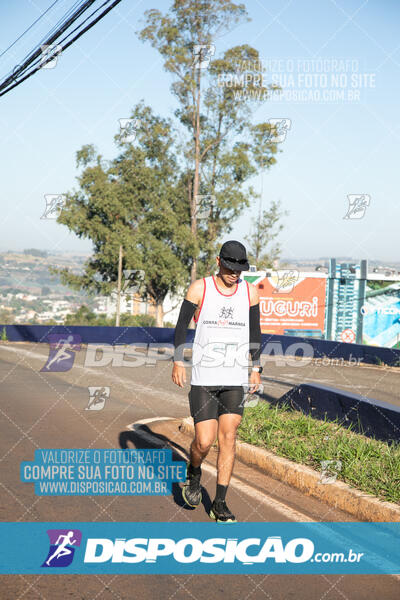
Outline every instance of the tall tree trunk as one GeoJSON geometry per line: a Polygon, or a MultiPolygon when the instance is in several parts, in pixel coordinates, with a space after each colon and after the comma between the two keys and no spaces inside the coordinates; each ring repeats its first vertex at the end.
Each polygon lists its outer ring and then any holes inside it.
{"type": "Polygon", "coordinates": [[[159,327],[163,327],[163,318],[164,314],[163,309],[163,303],[161,302],[157,302],[156,305],[156,326],[159,327]]]}
{"type": "Polygon", "coordinates": [[[120,311],[121,289],[122,268],[122,264],[123,250],[121,244],[119,247],[118,274],[117,287],[117,293],[116,316],[116,321],[115,325],[118,327],[120,324],[120,311]]]}
{"type": "MultiPolygon", "coordinates": [[[[195,112],[193,116],[194,137],[195,145],[195,164],[193,186],[193,193],[191,207],[191,232],[194,238],[197,240],[197,216],[196,218],[197,205],[196,200],[199,193],[199,188],[200,180],[199,176],[200,166],[200,100],[201,94],[200,90],[201,74],[201,69],[197,68],[197,82],[196,90],[197,94],[195,104],[195,112]]],[[[195,281],[197,277],[197,255],[193,259],[191,270],[191,282],[195,281]]]]}

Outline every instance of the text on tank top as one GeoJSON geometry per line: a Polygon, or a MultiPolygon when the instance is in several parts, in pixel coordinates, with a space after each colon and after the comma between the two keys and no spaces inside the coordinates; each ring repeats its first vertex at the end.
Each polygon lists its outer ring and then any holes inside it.
{"type": "Polygon", "coordinates": [[[213,276],[204,278],[203,298],[197,315],[195,336],[193,344],[191,385],[244,385],[248,378],[249,317],[250,296],[248,282],[240,278],[233,293],[227,295],[219,289],[213,276]]]}

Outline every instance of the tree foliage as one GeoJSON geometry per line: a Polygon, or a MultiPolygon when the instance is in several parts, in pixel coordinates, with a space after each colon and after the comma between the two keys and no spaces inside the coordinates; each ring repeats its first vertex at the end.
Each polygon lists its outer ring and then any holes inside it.
{"type": "Polygon", "coordinates": [[[158,10],[152,9],[145,12],[146,25],[139,33],[140,39],[148,42],[161,53],[164,61],[164,68],[175,77],[171,89],[179,104],[175,114],[186,134],[182,149],[186,170],[184,181],[190,207],[191,231],[194,243],[191,259],[191,279],[195,280],[198,269],[201,275],[209,270],[215,255],[216,244],[221,235],[231,231],[233,223],[257,195],[252,187],[244,188],[247,181],[261,169],[268,169],[276,162],[277,144],[273,142],[270,122],[252,123],[253,103],[244,97],[238,102],[235,93],[245,82],[247,91],[261,91],[265,98],[276,86],[264,86],[258,51],[245,43],[225,50],[220,58],[211,59],[221,36],[248,18],[244,5],[225,0],[175,0],[169,12],[163,14],[158,10]],[[199,196],[210,196],[210,211],[206,220],[197,218],[199,196]]]}
{"type": "Polygon", "coordinates": [[[282,217],[288,214],[286,211],[282,211],[280,202],[273,201],[268,209],[262,211],[260,209],[258,217],[254,222],[249,236],[245,238],[248,242],[249,260],[259,269],[269,268],[274,266],[274,261],[279,258],[281,251],[280,244],[275,241],[279,234],[283,228],[281,221],[282,217]]]}
{"type": "MultiPolygon", "coordinates": [[[[105,162],[92,145],[85,145],[77,153],[77,166],[84,169],[78,177],[79,190],[66,194],[66,201],[58,219],[79,237],[90,239],[93,244],[93,255],[85,262],[83,274],[73,273],[67,269],[52,269],[60,274],[62,282],[76,289],[83,289],[90,293],[110,295],[115,289],[118,273],[118,261],[119,245],[123,247],[123,271],[144,272],[144,279],[140,284],[140,291],[143,298],[152,299],[160,309],[168,290],[173,293],[186,283],[188,270],[188,249],[191,243],[188,211],[186,198],[173,148],[174,135],[170,121],[154,115],[150,108],[141,103],[133,110],[132,119],[140,122],[135,141],[126,141],[123,134],[117,134],[116,141],[122,150],[114,161],[105,162]]],[[[123,287],[127,284],[123,277],[123,287]]]]}
{"type": "Polygon", "coordinates": [[[158,116],[142,102],[135,106],[130,118],[138,124],[133,142],[119,133],[115,138],[121,152],[113,161],[105,161],[91,144],[84,145],[77,153],[77,166],[83,169],[78,178],[79,190],[66,194],[67,200],[58,219],[79,237],[93,240],[93,256],[84,264],[84,273],[73,273],[65,269],[52,269],[61,276],[62,282],[94,294],[110,294],[116,287],[119,246],[123,247],[123,270],[143,271],[145,275],[141,287],[142,296],[157,303],[157,324],[162,322],[162,303],[169,291],[173,295],[187,285],[188,275],[192,280],[210,273],[220,238],[231,231],[234,222],[258,196],[248,181],[261,170],[268,169],[275,163],[278,146],[274,141],[272,125],[268,122],[253,122],[255,104],[247,97],[237,100],[237,90],[260,91],[266,98],[276,86],[265,85],[258,51],[246,43],[215,52],[222,35],[248,19],[244,5],[225,0],[175,0],[167,13],[152,9],[146,11],[144,27],[138,33],[141,40],[149,43],[161,53],[165,69],[174,76],[171,90],[178,103],[175,113],[176,121],[158,116]]]}
{"type": "MultiPolygon", "coordinates": [[[[65,325],[96,326],[114,326],[114,318],[109,318],[104,314],[97,314],[92,311],[86,306],[82,305],[76,313],[67,315],[65,321],[65,325]]],[[[122,314],[120,325],[123,326],[139,326],[143,327],[150,326],[155,326],[156,322],[153,316],[144,314],[140,315],[136,315],[122,314]]]]}

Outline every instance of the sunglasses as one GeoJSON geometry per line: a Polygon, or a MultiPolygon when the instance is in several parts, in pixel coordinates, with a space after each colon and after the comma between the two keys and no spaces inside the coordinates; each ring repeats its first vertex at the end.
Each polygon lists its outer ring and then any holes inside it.
{"type": "Polygon", "coordinates": [[[223,260],[231,262],[235,264],[238,264],[243,265],[247,264],[247,259],[238,259],[231,257],[220,256],[223,260]]]}

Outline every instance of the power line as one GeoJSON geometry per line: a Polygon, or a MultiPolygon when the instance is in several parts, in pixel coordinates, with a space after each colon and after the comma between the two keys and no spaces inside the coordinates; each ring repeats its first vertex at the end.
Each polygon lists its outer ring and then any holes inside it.
{"type": "MultiPolygon", "coordinates": [[[[43,59],[42,42],[46,41],[46,38],[43,38],[41,42],[35,47],[37,50],[35,54],[39,53],[30,66],[31,69],[40,62],[40,68],[49,61],[53,59],[54,55],[50,56],[48,60],[44,61],[43,59]]],[[[62,46],[62,43],[76,31],[104,6],[111,0],[106,0],[103,4],[94,11],[74,29],[58,42],[57,46],[62,46]]],[[[20,67],[17,74],[15,72],[15,68],[12,74],[12,79],[23,74],[27,69],[29,65],[25,67],[20,67]]],[[[49,36],[54,32],[55,27],[46,35],[49,36]]],[[[59,34],[65,31],[66,27],[62,27],[59,34]]],[[[27,56],[25,60],[35,52],[31,51],[30,55],[27,56]]],[[[74,6],[79,3],[80,0],[78,0],[74,6]]],[[[62,18],[65,19],[69,13],[62,18]]],[[[38,69],[30,73],[32,74],[38,70],[38,69]]],[[[3,84],[1,84],[0,91],[2,88],[3,84]]],[[[92,0],[93,3],[97,0],[92,0]]],[[[58,22],[61,23],[62,19],[58,22]]],[[[48,44],[43,44],[44,45],[50,45],[48,44]]],[[[22,79],[19,81],[23,81],[22,79]]]]}
{"type": "MultiPolygon", "coordinates": [[[[86,2],[81,2],[81,3],[71,17],[66,20],[53,34],[47,34],[46,45],[50,45],[69,27],[78,19],[80,15],[88,9],[96,0],[86,0],[86,2]]],[[[22,64],[15,67],[11,73],[0,86],[0,90],[6,87],[15,80],[16,77],[24,72],[35,59],[42,54],[40,46],[35,46],[34,50],[24,58],[22,64]]],[[[62,18],[65,19],[66,15],[62,18]]]]}
{"type": "Polygon", "coordinates": [[[47,35],[43,37],[41,41],[38,43],[37,47],[40,47],[43,43],[45,41],[46,37],[51,35],[58,27],[60,27],[64,20],[68,18],[79,4],[82,0],[76,0],[76,1],[73,5],[67,12],[64,16],[59,19],[59,20],[53,27],[47,35]]]}
{"type": "Polygon", "coordinates": [[[62,45],[62,41],[63,42],[67,39],[76,31],[84,25],[92,17],[102,8],[107,5],[110,1],[111,0],[105,0],[101,6],[100,6],[94,11],[85,19],[74,29],[69,33],[61,40],[60,39],[59,45],[62,45]]]}
{"type": "Polygon", "coordinates": [[[9,47],[0,54],[0,58],[7,52],[31,29],[33,28],[36,23],[44,17],[47,12],[49,12],[53,6],[59,2],[59,0],[54,0],[56,1],[34,21],[35,22],[23,32],[9,47]]]}
{"type": "MultiPolygon", "coordinates": [[[[53,34],[53,32],[60,28],[63,22],[70,17],[70,16],[82,0],[76,0],[72,7],[64,14],[46,35],[42,39],[29,54],[25,56],[22,62],[10,72],[7,76],[14,80],[16,76],[16,70],[18,75],[22,74],[28,67],[29,65],[28,63],[25,67],[20,66],[25,64],[31,54],[32,55],[35,50],[40,48],[46,39],[53,34]]],[[[7,82],[3,81],[2,87],[7,82]]],[[[25,34],[22,34],[19,39],[25,34]]],[[[31,27],[37,22],[36,21],[31,27]]],[[[58,2],[58,0],[55,1],[58,2]]]]}
{"type": "MultiPolygon", "coordinates": [[[[22,65],[17,66],[14,70],[0,85],[0,96],[2,96],[16,87],[35,73],[47,63],[54,59],[54,55],[48,57],[47,59],[43,60],[43,53],[41,49],[34,49],[24,61],[22,65]],[[30,71],[16,82],[15,78],[22,75],[28,68],[30,66],[30,71]],[[39,60],[40,60],[40,66],[35,66],[39,60]]],[[[98,22],[118,4],[123,0],[115,0],[109,5],[111,0],[107,0],[77,27],[61,40],[62,43],[93,16],[100,9],[108,5],[103,12],[94,19],[75,36],[68,42],[64,44],[56,44],[61,47],[56,53],[60,53],[71,45],[98,22]]],[[[48,37],[43,45],[50,46],[97,0],[88,0],[81,4],[72,16],[65,21],[63,25],[56,30],[57,31],[48,37]]]]}

